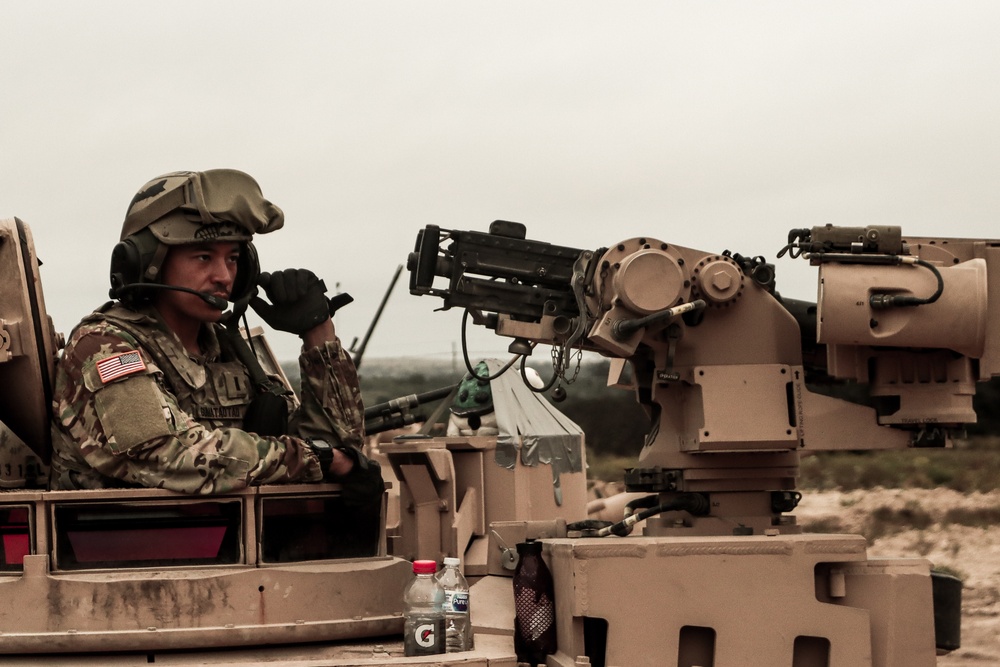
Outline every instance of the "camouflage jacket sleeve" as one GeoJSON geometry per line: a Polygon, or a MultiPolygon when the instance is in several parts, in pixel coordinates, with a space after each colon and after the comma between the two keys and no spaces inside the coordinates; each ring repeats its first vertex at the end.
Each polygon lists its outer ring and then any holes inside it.
{"type": "Polygon", "coordinates": [[[351,358],[343,349],[338,339],[321,346],[306,350],[300,355],[301,405],[290,421],[290,432],[304,438],[322,439],[337,447],[351,447],[359,449],[363,446],[364,428],[364,411],[357,371],[351,358]]]}
{"type": "Polygon", "coordinates": [[[114,355],[140,350],[137,342],[128,334],[112,327],[103,327],[75,339],[62,360],[55,390],[55,407],[60,429],[77,448],[78,457],[100,474],[130,484],[193,493],[223,493],[253,484],[298,481],[318,481],[323,478],[317,458],[299,439],[292,437],[261,437],[236,428],[208,428],[183,411],[167,387],[158,368],[141,352],[144,368],[110,380],[102,379],[97,363],[114,355]]]}

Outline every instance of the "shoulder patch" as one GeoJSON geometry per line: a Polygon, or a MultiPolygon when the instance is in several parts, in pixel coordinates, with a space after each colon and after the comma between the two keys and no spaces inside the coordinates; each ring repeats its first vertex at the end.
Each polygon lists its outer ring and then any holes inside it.
{"type": "Polygon", "coordinates": [[[106,384],[110,381],[146,370],[146,365],[138,351],[123,352],[103,359],[96,362],[95,368],[102,384],[106,384]]]}

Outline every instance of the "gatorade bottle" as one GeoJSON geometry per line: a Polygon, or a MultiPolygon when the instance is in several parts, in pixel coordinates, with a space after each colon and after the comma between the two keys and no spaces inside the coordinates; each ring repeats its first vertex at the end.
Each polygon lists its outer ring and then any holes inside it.
{"type": "Polygon", "coordinates": [[[447,653],[452,653],[470,650],[472,646],[472,637],[470,617],[470,597],[468,584],[460,569],[460,558],[448,557],[443,560],[444,567],[437,577],[445,592],[444,612],[445,618],[445,644],[447,653]]]}
{"type": "Polygon", "coordinates": [[[518,661],[535,664],[545,664],[547,655],[556,652],[556,635],[553,579],[542,557],[542,543],[529,538],[526,542],[517,544],[519,559],[513,578],[515,602],[514,646],[518,661]]]}
{"type": "Polygon", "coordinates": [[[413,571],[416,576],[407,586],[404,592],[404,656],[419,656],[445,653],[444,614],[444,589],[434,576],[437,568],[435,561],[425,560],[413,561],[413,571]]]}

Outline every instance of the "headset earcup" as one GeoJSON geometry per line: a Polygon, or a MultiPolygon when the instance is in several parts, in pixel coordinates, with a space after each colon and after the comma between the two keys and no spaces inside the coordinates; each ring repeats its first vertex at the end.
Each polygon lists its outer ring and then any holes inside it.
{"type": "Polygon", "coordinates": [[[237,302],[255,292],[260,272],[260,267],[257,252],[252,242],[241,243],[241,251],[238,263],[237,275],[230,299],[237,302]]]}
{"type": "Polygon", "coordinates": [[[137,305],[148,301],[149,295],[143,289],[130,289],[130,285],[152,282],[159,282],[158,275],[168,251],[168,246],[161,244],[149,229],[145,229],[135,234],[127,237],[115,246],[112,252],[110,276],[111,286],[110,295],[131,306],[137,305]]]}
{"type": "Polygon", "coordinates": [[[113,249],[111,257],[110,276],[111,288],[109,294],[112,298],[122,298],[121,291],[123,287],[140,282],[142,269],[141,264],[140,252],[131,238],[127,238],[117,244],[113,249]]]}

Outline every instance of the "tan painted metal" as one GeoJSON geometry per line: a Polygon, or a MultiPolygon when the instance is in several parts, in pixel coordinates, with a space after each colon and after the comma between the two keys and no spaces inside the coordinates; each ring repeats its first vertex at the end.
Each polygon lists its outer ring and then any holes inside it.
{"type": "MultiPolygon", "coordinates": [[[[49,418],[50,380],[52,376],[58,340],[46,311],[38,263],[30,230],[26,224],[16,218],[0,219],[0,420],[32,450],[39,465],[48,461],[50,447],[49,418]]],[[[24,475],[29,471],[24,468],[20,477],[5,470],[0,470],[0,486],[12,487],[25,482],[34,483],[34,479],[25,480],[24,475]]]]}
{"type": "Polygon", "coordinates": [[[864,539],[858,536],[780,535],[744,537],[585,539],[546,541],[546,547],[556,585],[559,652],[548,661],[550,666],[573,667],[575,656],[584,654],[584,618],[608,620],[606,664],[639,667],[670,665],[826,665],[830,667],[922,667],[935,665],[933,621],[929,614],[914,615],[913,610],[930,608],[929,561],[866,561],[864,539]],[[818,644],[830,661],[806,659],[809,651],[818,644]]]}

